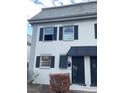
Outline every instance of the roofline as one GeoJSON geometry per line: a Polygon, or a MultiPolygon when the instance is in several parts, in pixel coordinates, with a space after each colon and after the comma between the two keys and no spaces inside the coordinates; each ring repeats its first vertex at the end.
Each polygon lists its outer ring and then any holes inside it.
{"type": "Polygon", "coordinates": [[[82,15],[76,16],[78,15],[74,16],[63,17],[55,18],[46,19],[42,19],[38,20],[40,19],[36,20],[28,20],[30,24],[44,23],[53,22],[67,21],[75,20],[79,20],[82,19],[82,20],[86,19],[90,19],[97,18],[97,13],[91,13],[93,14],[88,14],[82,15]]]}
{"type": "Polygon", "coordinates": [[[35,19],[31,19],[27,20],[30,22],[33,21],[44,20],[57,19],[68,18],[72,17],[70,18],[74,17],[78,17],[85,16],[94,15],[98,14],[95,12],[93,13],[82,14],[76,15],[72,15],[61,17],[55,17],[47,18],[35,19]]]}
{"type": "Polygon", "coordinates": [[[79,3],[64,5],[60,6],[56,6],[44,8],[41,9],[43,10],[51,9],[60,8],[67,7],[79,5],[82,4],[80,5],[84,4],[97,3],[97,1],[88,1],[79,3]]]}

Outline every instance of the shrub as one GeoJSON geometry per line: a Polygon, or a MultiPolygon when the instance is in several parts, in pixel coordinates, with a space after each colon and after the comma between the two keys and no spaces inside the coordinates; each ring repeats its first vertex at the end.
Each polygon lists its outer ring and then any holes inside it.
{"type": "Polygon", "coordinates": [[[52,74],[48,75],[50,76],[50,87],[51,93],[69,93],[70,81],[69,73],[65,73],[63,74],[52,74]]]}

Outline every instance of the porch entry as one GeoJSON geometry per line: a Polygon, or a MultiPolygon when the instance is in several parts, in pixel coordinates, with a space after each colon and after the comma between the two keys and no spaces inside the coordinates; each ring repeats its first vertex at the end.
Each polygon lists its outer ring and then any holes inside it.
{"type": "Polygon", "coordinates": [[[97,56],[90,56],[90,64],[91,76],[91,86],[97,86],[97,56]]]}
{"type": "Polygon", "coordinates": [[[72,83],[81,84],[85,85],[83,84],[85,84],[85,73],[87,77],[88,75],[88,78],[86,78],[87,82],[86,80],[86,83],[91,81],[91,85],[94,86],[98,85],[97,84],[97,56],[96,58],[97,54],[97,46],[72,46],[69,50],[67,54],[67,56],[71,56],[72,58],[72,83]],[[87,62],[84,62],[84,57],[86,56],[90,58],[91,59],[87,59],[91,62],[88,62],[86,67],[83,67],[87,64],[85,63],[87,62]],[[86,64],[84,66],[84,63],[86,64]]]}
{"type": "Polygon", "coordinates": [[[78,84],[85,85],[85,79],[84,66],[84,57],[82,56],[72,56],[72,83],[74,84],[78,84]]]}

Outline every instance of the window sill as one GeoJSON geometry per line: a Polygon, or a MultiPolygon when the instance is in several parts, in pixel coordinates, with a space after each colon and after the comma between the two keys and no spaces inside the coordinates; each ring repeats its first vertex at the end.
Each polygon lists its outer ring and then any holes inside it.
{"type": "Polygon", "coordinates": [[[53,42],[58,40],[49,40],[47,41],[38,41],[41,42],[53,42]]]}
{"type": "Polygon", "coordinates": [[[40,69],[50,69],[50,67],[46,67],[42,66],[44,67],[40,67],[40,69]]]}
{"type": "Polygon", "coordinates": [[[73,40],[61,40],[64,41],[75,41],[73,40]]]}

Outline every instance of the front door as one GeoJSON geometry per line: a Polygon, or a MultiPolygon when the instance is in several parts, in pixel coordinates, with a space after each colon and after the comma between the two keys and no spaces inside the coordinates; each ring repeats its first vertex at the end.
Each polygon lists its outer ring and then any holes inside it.
{"type": "Polygon", "coordinates": [[[84,74],[85,76],[84,69],[84,57],[82,56],[73,56],[72,59],[72,83],[79,84],[85,84],[85,79],[84,74]]]}
{"type": "Polygon", "coordinates": [[[91,56],[90,58],[90,62],[91,74],[91,86],[97,86],[97,57],[95,56],[91,56]]]}

